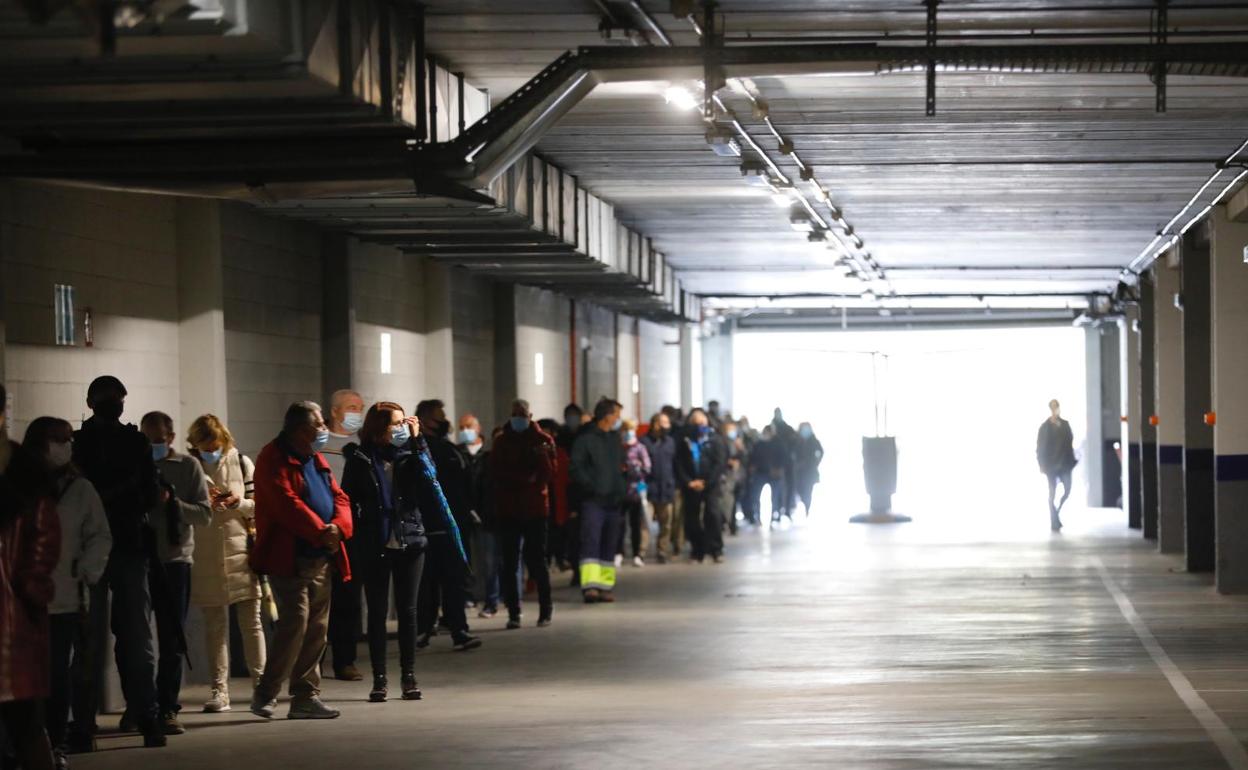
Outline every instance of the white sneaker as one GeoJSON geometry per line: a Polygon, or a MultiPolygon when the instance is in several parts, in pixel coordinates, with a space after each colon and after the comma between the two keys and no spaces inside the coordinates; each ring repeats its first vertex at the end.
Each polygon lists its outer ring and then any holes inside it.
{"type": "Polygon", "coordinates": [[[634,567],[645,567],[645,562],[641,556],[635,556],[632,561],[634,567]]]}
{"type": "Polygon", "coordinates": [[[209,700],[204,705],[202,710],[206,713],[219,713],[231,711],[230,699],[227,692],[217,689],[213,689],[209,700]]]}
{"type": "Polygon", "coordinates": [[[614,563],[615,567],[618,568],[622,566],[623,562],[623,558],[624,558],[622,554],[618,554],[615,556],[614,563]]]}

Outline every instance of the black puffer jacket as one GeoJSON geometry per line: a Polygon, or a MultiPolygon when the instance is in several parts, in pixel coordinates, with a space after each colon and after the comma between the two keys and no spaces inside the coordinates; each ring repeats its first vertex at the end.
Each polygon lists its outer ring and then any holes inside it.
{"type": "Polygon", "coordinates": [[[383,508],[381,487],[373,454],[357,443],[349,443],[343,449],[345,464],[341,486],[350,499],[353,517],[354,535],[347,543],[351,563],[356,571],[367,569],[385,552],[392,533],[405,548],[424,549],[427,544],[422,508],[433,510],[435,493],[418,465],[420,458],[408,451],[397,451],[385,446],[381,451],[389,454],[394,463],[392,494],[395,510],[387,515],[383,508]]]}

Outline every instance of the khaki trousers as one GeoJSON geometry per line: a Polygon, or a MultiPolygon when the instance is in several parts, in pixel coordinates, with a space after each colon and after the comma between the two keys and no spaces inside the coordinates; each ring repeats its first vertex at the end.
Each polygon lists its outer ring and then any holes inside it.
{"type": "Polygon", "coordinates": [[[293,701],[307,701],[320,693],[319,663],[326,647],[331,593],[330,565],[326,558],[305,559],[300,557],[296,562],[296,577],[269,576],[269,581],[278,611],[272,647],[264,672],[256,689],[257,700],[271,700],[276,698],[284,681],[289,678],[289,693],[293,701]]]}
{"type": "Polygon", "coordinates": [[[665,558],[672,556],[678,556],[682,553],[685,537],[682,516],[675,503],[653,503],[654,515],[659,525],[658,539],[656,546],[658,554],[665,558]]]}
{"type": "MultiPolygon", "coordinates": [[[[229,607],[223,606],[201,607],[205,625],[206,651],[209,661],[211,687],[226,697],[229,693],[229,607]]],[[[258,682],[265,668],[266,660],[266,645],[261,620],[261,598],[240,601],[234,605],[243,643],[244,654],[253,686],[258,682]]]]}

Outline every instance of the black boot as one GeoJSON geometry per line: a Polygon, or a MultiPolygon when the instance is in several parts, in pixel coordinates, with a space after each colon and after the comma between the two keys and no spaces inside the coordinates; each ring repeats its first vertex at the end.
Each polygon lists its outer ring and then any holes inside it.
{"type": "Polygon", "coordinates": [[[423,696],[418,686],[414,673],[407,672],[402,675],[401,683],[402,693],[402,699],[407,700],[421,700],[423,696]]]}
{"type": "Polygon", "coordinates": [[[387,678],[385,674],[374,674],[372,689],[369,694],[369,701],[376,703],[385,702],[387,699],[387,678]]]}

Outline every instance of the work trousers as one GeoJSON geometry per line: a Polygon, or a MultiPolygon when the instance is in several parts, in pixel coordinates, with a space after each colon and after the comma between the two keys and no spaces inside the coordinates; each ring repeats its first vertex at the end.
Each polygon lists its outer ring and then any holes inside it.
{"type": "Polygon", "coordinates": [[[258,700],[270,701],[277,697],[284,682],[289,678],[289,693],[293,701],[307,701],[319,695],[320,689],[319,663],[326,646],[332,592],[329,560],[324,557],[296,558],[296,574],[292,576],[270,576],[269,580],[278,612],[272,646],[266,666],[255,691],[258,700]]]}
{"type": "Polygon", "coordinates": [[[425,563],[424,549],[409,548],[403,550],[389,549],[369,566],[363,581],[367,603],[367,630],[369,655],[374,676],[386,674],[387,623],[391,581],[394,586],[394,604],[398,620],[398,638],[400,654],[400,671],[405,674],[413,672],[416,650],[418,597],[425,563]]]}
{"type": "Polygon", "coordinates": [[[438,617],[439,603],[441,611],[454,640],[458,641],[468,634],[468,625],[465,610],[465,594],[464,590],[466,566],[448,533],[429,535],[423,568],[423,575],[419,585],[418,612],[418,634],[433,634],[438,617]]]}
{"type": "Polygon", "coordinates": [[[474,553],[475,563],[474,568],[475,576],[475,595],[480,597],[483,607],[487,609],[496,609],[499,604],[501,589],[499,575],[501,557],[496,529],[480,527],[478,537],[478,546],[474,553]]]}
{"type": "Polygon", "coordinates": [[[541,518],[523,520],[504,521],[499,524],[499,540],[502,556],[502,591],[510,619],[519,620],[521,613],[521,576],[519,567],[522,558],[530,578],[535,582],[538,593],[540,618],[550,618],[553,608],[549,572],[545,557],[547,522],[541,518]]]}
{"type": "Polygon", "coordinates": [[[181,710],[180,693],[185,665],[184,640],[184,630],[189,608],[191,585],[191,564],[184,562],[169,562],[162,565],[166,587],[167,600],[155,607],[155,616],[159,655],[156,680],[159,709],[162,714],[176,714],[181,710]]]}
{"type": "MultiPolygon", "coordinates": [[[[201,608],[205,626],[206,652],[210,668],[209,672],[211,687],[227,698],[229,694],[230,645],[229,606],[207,606],[201,608]]],[[[252,685],[258,682],[266,666],[266,642],[263,629],[261,612],[262,598],[240,600],[233,605],[239,627],[245,659],[252,685]]]]}
{"type": "Polygon", "coordinates": [[[582,505],[580,520],[579,563],[580,585],[582,591],[595,590],[611,592],[614,588],[616,581],[614,558],[622,520],[619,507],[605,505],[595,501],[585,501],[582,505]]]}

